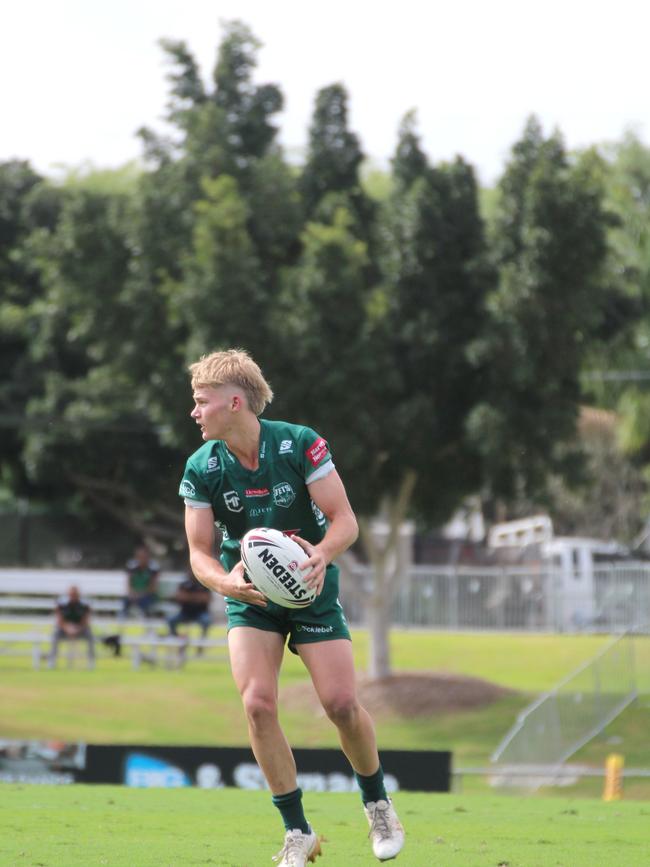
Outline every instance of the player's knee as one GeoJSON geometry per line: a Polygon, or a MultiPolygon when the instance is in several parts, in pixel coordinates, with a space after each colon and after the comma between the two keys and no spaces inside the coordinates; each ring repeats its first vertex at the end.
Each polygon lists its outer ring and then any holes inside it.
{"type": "Polygon", "coordinates": [[[339,728],[345,728],[355,723],[358,716],[359,706],[354,694],[341,693],[330,698],[323,702],[324,709],[329,719],[339,728]]]}
{"type": "Polygon", "coordinates": [[[269,694],[260,693],[252,691],[244,694],[243,698],[244,708],[248,719],[251,724],[255,726],[261,726],[277,717],[277,703],[274,697],[269,694]]]}

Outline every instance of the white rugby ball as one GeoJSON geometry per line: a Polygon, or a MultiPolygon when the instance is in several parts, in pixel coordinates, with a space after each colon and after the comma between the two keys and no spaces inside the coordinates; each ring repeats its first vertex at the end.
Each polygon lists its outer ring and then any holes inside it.
{"type": "Polygon", "coordinates": [[[300,567],[309,557],[299,544],[281,532],[271,528],[256,528],[248,531],[241,540],[241,556],[246,572],[255,587],[274,603],[287,608],[302,608],[311,604],[316,597],[315,591],[308,587],[301,572],[300,567]]]}

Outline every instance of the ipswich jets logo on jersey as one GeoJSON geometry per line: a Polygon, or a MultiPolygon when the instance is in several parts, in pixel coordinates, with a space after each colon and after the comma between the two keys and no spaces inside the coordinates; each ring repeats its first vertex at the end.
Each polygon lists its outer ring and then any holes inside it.
{"type": "Polygon", "coordinates": [[[284,508],[290,507],[295,500],[296,495],[291,485],[287,482],[283,482],[273,486],[273,498],[275,505],[284,508]]]}

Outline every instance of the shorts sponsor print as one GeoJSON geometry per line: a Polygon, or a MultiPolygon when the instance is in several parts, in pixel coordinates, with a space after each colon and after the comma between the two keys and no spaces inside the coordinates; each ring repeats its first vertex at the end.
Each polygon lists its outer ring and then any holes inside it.
{"type": "Polygon", "coordinates": [[[297,632],[304,632],[312,634],[319,634],[324,635],[331,634],[334,628],[332,624],[326,625],[328,626],[297,623],[295,626],[297,632]]]}
{"type": "Polygon", "coordinates": [[[312,604],[303,609],[287,609],[269,601],[266,608],[259,606],[251,605],[226,597],[226,609],[228,630],[238,626],[246,626],[279,633],[289,639],[288,644],[290,650],[296,654],[296,645],[343,638],[351,640],[350,634],[343,610],[338,599],[338,573],[329,569],[322,593],[312,604]]]}

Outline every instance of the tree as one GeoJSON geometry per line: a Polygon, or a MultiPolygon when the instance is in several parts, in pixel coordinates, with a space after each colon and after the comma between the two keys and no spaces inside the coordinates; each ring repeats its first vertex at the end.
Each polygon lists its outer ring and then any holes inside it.
{"type": "Polygon", "coordinates": [[[479,484],[479,463],[466,438],[465,427],[480,393],[480,383],[469,350],[481,327],[485,296],[491,285],[482,223],[478,210],[477,188],[472,168],[459,158],[452,164],[431,168],[420,147],[411,115],[402,125],[393,167],[395,190],[384,209],[381,223],[383,296],[386,309],[381,328],[390,364],[388,402],[382,407],[381,482],[377,501],[388,528],[384,543],[377,544],[367,514],[361,520],[363,536],[373,567],[374,581],[369,610],[369,623],[373,640],[373,676],[384,676],[390,672],[388,637],[391,605],[402,577],[397,552],[400,527],[408,516],[419,518],[428,526],[442,522],[479,484]]]}
{"type": "MultiPolygon", "coordinates": [[[[408,515],[425,515],[428,523],[444,517],[478,481],[478,464],[464,442],[464,423],[476,397],[475,373],[467,350],[476,333],[489,280],[481,222],[478,214],[475,182],[471,168],[459,160],[451,166],[425,169],[420,176],[406,179],[405,172],[382,212],[379,237],[385,253],[380,262],[382,284],[368,281],[368,245],[356,235],[357,222],[351,209],[336,208],[329,221],[312,222],[303,236],[304,253],[292,274],[293,342],[303,375],[292,385],[291,398],[295,413],[300,406],[335,444],[335,461],[341,470],[360,521],[364,551],[372,565],[375,584],[366,597],[372,640],[370,674],[376,677],[390,673],[388,647],[389,611],[399,577],[390,569],[401,524],[408,515]],[[371,526],[378,509],[390,526],[386,542],[379,545],[371,526]]],[[[316,213],[326,216],[321,204],[316,213]]]]}
{"type": "Polygon", "coordinates": [[[556,533],[567,535],[596,536],[605,539],[614,539],[633,545],[644,524],[643,518],[648,496],[647,480],[634,459],[624,453],[619,440],[618,429],[621,419],[614,413],[606,410],[583,407],[580,412],[577,433],[579,441],[576,445],[584,455],[584,474],[578,485],[569,486],[563,477],[552,474],[549,480],[549,490],[553,505],[553,522],[556,533]]]}
{"type": "Polygon", "coordinates": [[[211,346],[240,346],[249,341],[253,329],[262,347],[267,343],[267,317],[260,312],[266,310],[264,286],[260,265],[247,229],[248,217],[247,208],[232,177],[224,175],[215,180],[205,179],[203,183],[204,197],[194,204],[196,221],[194,225],[192,247],[186,256],[181,281],[167,287],[169,311],[173,318],[184,323],[189,339],[187,358],[194,358],[211,346]]]}
{"type": "MultiPolygon", "coordinates": [[[[296,254],[300,209],[292,173],[273,144],[276,131],[271,118],[282,106],[282,96],[275,85],[254,85],[252,78],[258,44],[246,27],[235,22],[229,25],[215,65],[213,89],[204,85],[194,59],[183,43],[167,41],[162,45],[171,63],[168,119],[174,132],[167,138],[142,130],[147,168],[130,182],[111,185],[111,177],[73,176],[51,197],[58,207],[49,214],[46,206],[53,189],[23,165],[10,166],[0,180],[0,206],[6,190],[7,223],[0,208],[0,242],[6,224],[6,266],[16,277],[7,278],[2,327],[16,336],[14,355],[23,357],[21,404],[28,384],[27,427],[11,431],[13,454],[21,453],[26,484],[84,507],[84,511],[109,515],[136,534],[176,542],[182,531],[175,491],[184,455],[193,444],[186,364],[190,357],[226,342],[239,342],[247,323],[260,319],[255,331],[261,340],[269,292],[277,291],[278,273],[296,254]],[[38,210],[23,209],[32,188],[39,191],[38,210]]],[[[8,403],[21,384],[18,374],[6,394],[8,403]]]]}
{"type": "Polygon", "coordinates": [[[471,415],[469,428],[476,447],[484,462],[485,489],[490,500],[500,497],[511,503],[519,496],[542,496],[550,471],[571,475],[577,456],[565,447],[574,437],[581,395],[580,374],[586,350],[601,326],[608,296],[608,287],[604,279],[609,218],[604,209],[602,185],[589,160],[569,161],[558,133],[546,139],[538,122],[532,117],[515,147],[499,186],[498,212],[492,235],[492,248],[500,283],[489,299],[485,336],[476,341],[474,352],[482,367],[485,386],[484,396],[471,415]]]}
{"type": "Polygon", "coordinates": [[[650,336],[648,313],[650,305],[650,150],[631,132],[621,142],[604,149],[603,181],[605,186],[607,205],[617,219],[609,232],[611,259],[610,272],[620,287],[617,304],[607,311],[608,322],[618,325],[611,339],[598,341],[591,349],[583,384],[595,402],[616,411],[620,419],[618,434],[622,445],[635,462],[642,466],[650,461],[650,400],[648,396],[647,379],[650,375],[647,358],[647,347],[650,336]]]}
{"type": "Polygon", "coordinates": [[[213,73],[211,89],[202,85],[197,66],[183,43],[162,43],[173,68],[168,118],[180,135],[174,146],[157,148],[162,155],[147,183],[140,224],[144,256],[135,267],[146,267],[141,280],[157,284],[157,293],[164,301],[170,344],[166,363],[168,379],[183,398],[171,406],[154,392],[151,403],[156,420],[162,424],[166,413],[169,442],[184,446],[187,441],[187,362],[217,347],[251,344],[261,362],[276,357],[269,335],[267,312],[279,291],[280,271],[296,257],[302,216],[294,176],[274,141],[277,130],[271,119],[282,107],[282,94],[274,84],[255,85],[253,76],[259,44],[245,25],[235,21],[227,24],[213,73]]]}
{"type": "MultiPolygon", "coordinates": [[[[271,84],[257,86],[252,83],[252,71],[256,64],[256,54],[261,44],[253,36],[249,28],[240,22],[235,21],[228,24],[214,72],[215,91],[214,96],[216,105],[223,111],[226,123],[226,136],[234,164],[239,171],[245,170],[251,161],[263,157],[268,151],[277,133],[277,129],[269,119],[283,108],[283,98],[278,86],[271,84]]],[[[227,170],[234,175],[236,170],[231,167],[227,170]]]]}
{"type": "Polygon", "coordinates": [[[307,215],[311,215],[326,194],[330,192],[352,192],[357,190],[359,185],[358,171],[363,158],[358,138],[348,127],[347,93],[342,84],[332,84],[318,92],[309,132],[308,158],[301,174],[300,187],[307,215]]]}
{"type": "Polygon", "coordinates": [[[29,352],[32,365],[43,372],[40,387],[26,401],[27,424],[23,436],[23,459],[29,478],[38,489],[67,502],[83,512],[108,515],[112,525],[118,524],[135,534],[172,538],[180,531],[180,522],[167,505],[174,501],[163,474],[152,472],[152,466],[166,467],[176,456],[159,443],[157,432],[150,422],[138,375],[128,363],[141,352],[140,335],[134,325],[134,312],[123,294],[132,260],[126,232],[129,197],[105,195],[77,189],[66,192],[56,227],[33,235],[29,246],[41,276],[43,294],[30,305],[29,314],[33,329],[29,352]]]}
{"type": "Polygon", "coordinates": [[[52,226],[56,222],[59,208],[59,197],[27,163],[22,161],[11,161],[0,165],[0,337],[0,364],[4,373],[0,390],[0,479],[18,495],[27,494],[31,489],[20,460],[24,419],[25,398],[37,388],[43,376],[29,361],[29,350],[33,337],[30,307],[40,296],[42,290],[39,274],[28,252],[27,241],[34,231],[52,226]]]}
{"type": "Polygon", "coordinates": [[[300,177],[299,186],[307,219],[329,222],[334,212],[341,207],[346,208],[354,218],[356,234],[369,245],[372,259],[372,231],[376,217],[374,205],[362,189],[359,174],[364,156],[357,135],[348,128],[347,92],[342,84],[334,84],[320,90],[317,95],[310,128],[307,158],[300,177]]]}

